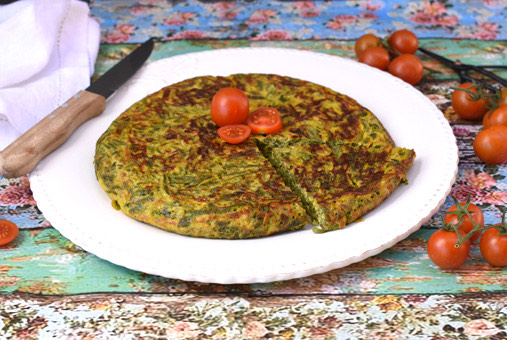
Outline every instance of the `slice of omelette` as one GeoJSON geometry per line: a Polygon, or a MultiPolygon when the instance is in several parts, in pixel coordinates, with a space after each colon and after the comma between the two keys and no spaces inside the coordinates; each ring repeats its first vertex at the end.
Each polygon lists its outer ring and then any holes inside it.
{"type": "Polygon", "coordinates": [[[313,231],[322,232],[340,229],[359,218],[380,204],[401,182],[405,181],[406,172],[411,165],[415,155],[412,150],[397,148],[376,151],[372,148],[348,143],[334,143],[332,147],[324,143],[304,140],[297,143],[291,143],[286,146],[271,148],[267,156],[291,188],[301,199],[315,227],[313,231]]]}
{"type": "Polygon", "coordinates": [[[311,219],[319,231],[339,229],[374,208],[403,181],[414,157],[413,151],[397,148],[386,130],[374,115],[351,98],[319,85],[293,78],[268,74],[237,74],[226,77],[205,76],[189,79],[166,87],[137,102],[115,119],[96,144],[95,171],[100,184],[111,198],[114,206],[133,218],[163,229],[188,236],[233,239],[259,237],[302,228],[311,219]],[[250,100],[250,110],[266,106],[278,108],[284,127],[280,133],[272,135],[251,135],[246,141],[236,145],[228,144],[219,138],[209,112],[211,100],[215,93],[226,87],[234,87],[243,91],[250,100]]]}

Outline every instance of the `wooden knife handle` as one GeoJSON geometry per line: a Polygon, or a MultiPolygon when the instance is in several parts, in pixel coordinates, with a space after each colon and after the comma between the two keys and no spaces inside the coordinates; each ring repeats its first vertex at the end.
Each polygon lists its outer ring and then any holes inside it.
{"type": "Polygon", "coordinates": [[[80,91],[67,101],[8,146],[0,153],[0,173],[3,177],[8,178],[19,177],[28,173],[35,168],[38,162],[65,142],[75,130],[79,126],[86,121],[101,114],[105,108],[106,104],[106,100],[104,97],[88,91],[80,91]]]}

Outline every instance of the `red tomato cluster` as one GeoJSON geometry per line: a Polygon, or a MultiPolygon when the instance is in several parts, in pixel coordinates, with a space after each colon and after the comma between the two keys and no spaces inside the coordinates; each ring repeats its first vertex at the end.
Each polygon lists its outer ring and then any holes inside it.
{"type": "Polygon", "coordinates": [[[429,258],[438,266],[443,269],[455,269],[460,267],[466,260],[469,255],[471,244],[475,244],[480,237],[479,247],[484,259],[490,264],[494,266],[504,267],[507,266],[507,226],[505,223],[505,212],[501,222],[487,228],[484,227],[484,216],[480,208],[469,201],[465,202],[459,202],[459,207],[455,204],[450,208],[446,212],[443,224],[443,228],[438,230],[432,234],[427,243],[427,250],[429,258]]]}
{"type": "Polygon", "coordinates": [[[240,90],[236,88],[224,88],[217,92],[212,99],[210,112],[212,120],[220,127],[217,132],[222,139],[231,144],[237,144],[242,142],[247,139],[250,133],[259,134],[269,134],[278,133],[282,128],[282,121],[277,109],[269,107],[262,107],[250,112],[250,104],[246,95],[240,90]]]}
{"type": "Polygon", "coordinates": [[[355,52],[360,62],[364,63],[373,67],[386,71],[412,85],[416,84],[422,79],[424,69],[422,63],[418,57],[414,55],[418,48],[419,44],[418,39],[413,32],[405,29],[394,31],[385,42],[378,37],[372,34],[366,34],[357,39],[355,46],[355,52]]]}
{"type": "Polygon", "coordinates": [[[483,130],[474,138],[473,147],[475,153],[479,159],[487,164],[507,164],[507,87],[493,95],[485,92],[480,86],[470,83],[462,83],[452,94],[451,100],[452,106],[457,115],[464,119],[471,120],[478,120],[482,119],[483,125],[483,130]],[[492,106],[497,107],[493,110],[488,110],[492,106]]]}

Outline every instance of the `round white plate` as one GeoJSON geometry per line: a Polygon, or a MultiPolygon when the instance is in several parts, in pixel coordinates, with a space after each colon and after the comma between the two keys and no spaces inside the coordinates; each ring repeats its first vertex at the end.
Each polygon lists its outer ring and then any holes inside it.
{"type": "Polygon", "coordinates": [[[266,48],[233,48],[187,54],[148,63],[108,101],[107,108],[102,115],[82,125],[64,145],[44,159],[30,175],[31,186],[39,208],[54,227],[70,240],[84,249],[108,261],[135,270],[171,278],[214,283],[243,283],[266,282],[302,277],[346,266],[381,252],[414,232],[436,212],[445,199],[455,179],[458,161],[458,152],[454,135],[447,121],[433,103],[413,87],[386,73],[351,60],[320,53],[288,49],[266,48]],[[206,75],[227,75],[236,73],[273,73],[312,81],[353,97],[375,114],[391,134],[397,145],[415,149],[417,156],[408,174],[409,185],[401,185],[378,207],[364,217],[364,221],[351,224],[342,230],[320,234],[313,233],[310,227],[303,230],[258,239],[240,240],[218,240],[187,237],[164,231],[134,220],[112,208],[110,199],[96,181],[93,163],[96,141],[116,117],[135,102],[167,85],[195,76],[206,75]]]}

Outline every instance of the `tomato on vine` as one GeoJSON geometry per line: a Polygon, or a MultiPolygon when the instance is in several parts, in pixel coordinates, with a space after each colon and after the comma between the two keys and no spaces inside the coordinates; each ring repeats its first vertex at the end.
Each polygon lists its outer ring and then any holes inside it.
{"type": "Polygon", "coordinates": [[[402,29],[394,32],[388,37],[388,42],[390,47],[398,54],[412,54],[416,52],[419,46],[419,42],[418,39],[414,33],[406,29],[402,29]]]}
{"type": "Polygon", "coordinates": [[[410,54],[402,54],[392,60],[388,67],[388,72],[397,77],[412,85],[416,84],[422,79],[424,70],[422,63],[418,57],[414,55],[410,54]]]}
{"type": "Polygon", "coordinates": [[[496,109],[485,114],[483,118],[483,126],[485,129],[490,127],[494,125],[503,125],[507,126],[507,104],[505,104],[500,106],[496,109]]]}
{"type": "Polygon", "coordinates": [[[485,99],[486,95],[482,89],[478,90],[476,85],[466,81],[453,91],[451,98],[451,103],[454,110],[458,116],[468,120],[476,120],[481,119],[488,110],[488,101],[485,99]]]}
{"type": "Polygon", "coordinates": [[[466,202],[459,202],[452,194],[451,196],[455,204],[447,210],[445,217],[442,217],[442,228],[433,234],[428,241],[427,247],[428,255],[433,262],[440,267],[446,269],[452,269],[457,268],[464,263],[470,251],[471,239],[475,240],[479,237],[484,227],[484,216],[480,208],[470,202],[470,195],[466,202]]]}
{"type": "Polygon", "coordinates": [[[384,71],[387,70],[390,60],[389,53],[384,48],[380,47],[370,47],[364,50],[359,58],[359,62],[364,63],[368,65],[379,69],[384,71]]]}
{"type": "Polygon", "coordinates": [[[487,262],[494,266],[503,267],[507,267],[507,226],[505,220],[505,211],[502,217],[502,222],[494,225],[493,227],[487,229],[484,233],[481,238],[480,245],[480,250],[482,255],[487,262]]]}
{"type": "MultiPolygon", "coordinates": [[[[454,224],[458,229],[466,234],[470,233],[474,228],[478,229],[478,228],[482,229],[484,226],[484,216],[482,210],[474,204],[470,202],[470,196],[466,202],[457,202],[447,210],[445,216],[444,220],[446,224],[454,224]],[[460,203],[458,208],[457,203],[460,203]]],[[[470,238],[470,242],[473,243],[477,241],[481,235],[481,230],[477,230],[470,238]]]]}
{"type": "Polygon", "coordinates": [[[372,34],[365,34],[356,40],[355,45],[354,47],[356,56],[359,58],[361,55],[367,48],[372,47],[381,47],[382,43],[381,39],[376,36],[372,34]]]}
{"type": "Polygon", "coordinates": [[[503,125],[494,125],[485,129],[478,133],[473,142],[473,148],[475,153],[479,159],[487,164],[495,164],[493,165],[507,164],[507,126],[503,125]]]}
{"type": "MultiPolygon", "coordinates": [[[[444,227],[444,228],[438,230],[432,234],[427,243],[427,249],[428,255],[432,262],[441,268],[446,269],[454,269],[460,267],[466,260],[470,251],[470,243],[468,239],[456,248],[456,245],[459,240],[457,232],[444,227]]],[[[465,234],[460,230],[461,236],[465,234]]]]}

